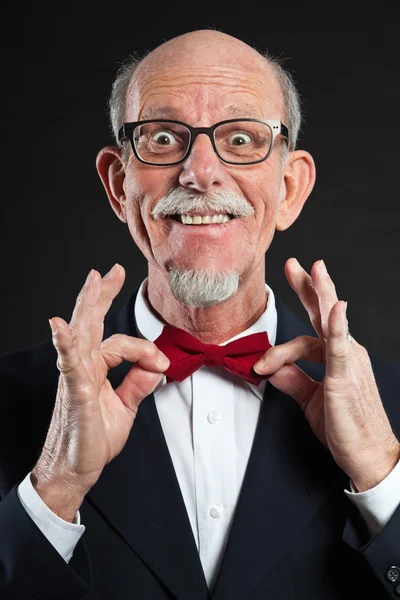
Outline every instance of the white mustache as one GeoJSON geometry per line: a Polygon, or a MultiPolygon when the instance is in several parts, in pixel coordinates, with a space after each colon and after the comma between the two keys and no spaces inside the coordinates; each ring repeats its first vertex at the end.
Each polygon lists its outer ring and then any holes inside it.
{"type": "Polygon", "coordinates": [[[169,192],[161,199],[157,203],[152,209],[151,214],[156,221],[159,217],[177,214],[186,214],[191,212],[200,210],[205,212],[210,211],[216,211],[231,214],[236,217],[245,217],[253,215],[255,212],[254,208],[241,196],[229,190],[223,190],[215,191],[211,194],[200,194],[191,192],[183,188],[175,188],[169,192]]]}

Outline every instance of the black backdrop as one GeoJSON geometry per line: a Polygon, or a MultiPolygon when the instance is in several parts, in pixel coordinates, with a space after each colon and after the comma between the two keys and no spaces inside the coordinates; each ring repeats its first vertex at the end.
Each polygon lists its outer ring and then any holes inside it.
{"type": "Polygon", "coordinates": [[[83,2],[79,4],[48,5],[33,3],[30,9],[16,3],[3,14],[3,38],[2,65],[2,177],[1,214],[2,276],[0,353],[7,353],[51,338],[47,319],[57,315],[69,320],[77,294],[90,268],[95,268],[103,274],[117,261],[127,269],[127,280],[115,303],[119,304],[134,291],[147,273],[146,263],[124,226],[113,213],[94,167],[97,150],[111,142],[106,103],[115,72],[127,53],[150,49],[172,37],[190,30],[213,27],[240,38],[250,44],[287,58],[286,64],[298,83],[303,98],[305,121],[298,145],[310,151],[317,164],[317,184],[298,219],[287,232],[277,232],[267,255],[267,281],[276,293],[299,317],[308,322],[308,315],[284,276],[283,267],[288,257],[295,256],[308,271],[315,260],[323,258],[335,282],[339,298],[348,301],[349,324],[354,337],[372,352],[393,360],[400,360],[400,321],[398,317],[400,209],[398,151],[400,131],[399,9],[357,9],[352,5],[344,12],[324,7],[325,15],[305,6],[301,9],[275,8],[267,4],[241,3],[240,11],[231,3],[215,3],[214,9],[200,5],[174,3],[162,6],[110,3],[109,8],[83,2]]]}

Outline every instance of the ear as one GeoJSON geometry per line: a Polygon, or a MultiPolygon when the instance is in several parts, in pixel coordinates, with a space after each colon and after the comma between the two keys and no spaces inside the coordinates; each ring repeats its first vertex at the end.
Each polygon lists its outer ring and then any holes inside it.
{"type": "Polygon", "coordinates": [[[123,222],[127,223],[126,214],[126,199],[124,187],[125,173],[121,150],[117,147],[109,146],[104,148],[98,153],[96,161],[96,167],[112,207],[119,219],[123,222]]]}
{"type": "Polygon", "coordinates": [[[308,152],[301,150],[289,152],[283,180],[282,195],[276,223],[276,229],[282,231],[290,227],[300,214],[304,204],[312,190],[314,185],[316,176],[314,160],[308,152]]]}

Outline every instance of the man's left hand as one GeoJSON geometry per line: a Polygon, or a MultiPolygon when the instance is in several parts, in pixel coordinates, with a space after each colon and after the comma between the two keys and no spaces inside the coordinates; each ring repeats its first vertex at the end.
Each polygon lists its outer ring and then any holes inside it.
{"type": "Polygon", "coordinates": [[[307,312],[318,337],[301,336],[286,343],[270,348],[257,364],[265,360],[256,371],[261,374],[272,374],[268,380],[272,385],[295,399],[303,410],[313,432],[324,445],[328,447],[338,466],[348,475],[359,492],[375,487],[388,475],[400,460],[400,444],[393,431],[382,403],[367,350],[353,339],[348,339],[348,323],[346,315],[346,302],[338,300],[334,284],[322,260],[313,264],[310,275],[303,269],[296,259],[292,258],[285,263],[285,274],[291,287],[295,290],[307,312]],[[325,375],[321,383],[313,379],[293,363],[302,359],[324,363],[325,375]]]}

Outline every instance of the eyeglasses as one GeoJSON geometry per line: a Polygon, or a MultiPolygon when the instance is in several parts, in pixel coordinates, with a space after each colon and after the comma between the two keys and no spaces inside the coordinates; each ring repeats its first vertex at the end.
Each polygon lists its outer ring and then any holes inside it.
{"type": "Polygon", "coordinates": [[[182,162],[189,154],[194,141],[199,134],[204,134],[208,136],[216,153],[221,160],[227,163],[241,165],[258,163],[267,159],[272,150],[276,136],[281,135],[288,140],[289,134],[287,127],[278,120],[261,120],[249,118],[247,119],[234,119],[222,121],[210,127],[193,127],[181,121],[161,119],[157,120],[147,120],[124,123],[118,133],[118,142],[129,140],[136,158],[141,162],[152,165],[172,165],[182,162]]]}

